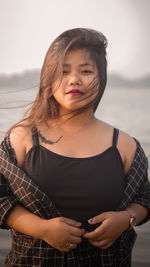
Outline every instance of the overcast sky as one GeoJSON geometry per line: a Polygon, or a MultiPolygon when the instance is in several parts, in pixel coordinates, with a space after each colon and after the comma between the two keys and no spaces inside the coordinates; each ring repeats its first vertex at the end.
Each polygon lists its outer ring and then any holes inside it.
{"type": "Polygon", "coordinates": [[[80,27],[88,27],[101,31],[106,35],[109,44],[107,49],[108,55],[108,71],[118,72],[123,75],[132,78],[145,75],[150,73],[150,55],[149,51],[150,43],[150,0],[0,0],[0,73],[10,73],[19,72],[36,68],[41,68],[45,54],[51,42],[63,31],[71,28],[80,27]]]}

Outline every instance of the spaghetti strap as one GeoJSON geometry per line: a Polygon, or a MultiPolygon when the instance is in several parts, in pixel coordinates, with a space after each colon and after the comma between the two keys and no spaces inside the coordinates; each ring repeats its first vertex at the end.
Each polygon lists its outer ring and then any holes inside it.
{"type": "Polygon", "coordinates": [[[32,146],[39,146],[39,143],[38,132],[35,133],[34,134],[32,130],[32,146]]]}
{"type": "Polygon", "coordinates": [[[113,137],[113,146],[115,146],[116,148],[117,144],[119,132],[119,129],[118,128],[114,128],[113,137]]]}

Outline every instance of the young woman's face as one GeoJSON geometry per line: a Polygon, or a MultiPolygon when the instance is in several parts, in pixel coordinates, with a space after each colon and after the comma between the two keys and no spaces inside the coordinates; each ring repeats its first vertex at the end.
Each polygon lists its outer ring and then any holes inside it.
{"type": "Polygon", "coordinates": [[[84,106],[93,100],[96,96],[98,92],[97,91],[93,93],[93,89],[91,89],[91,83],[96,79],[98,79],[98,70],[95,62],[91,59],[90,54],[86,49],[75,49],[77,50],[68,51],[65,57],[63,67],[63,75],[61,83],[59,85],[59,81],[56,80],[52,85],[52,89],[53,95],[55,99],[60,105],[60,112],[64,113],[68,111],[73,111],[84,106]]]}

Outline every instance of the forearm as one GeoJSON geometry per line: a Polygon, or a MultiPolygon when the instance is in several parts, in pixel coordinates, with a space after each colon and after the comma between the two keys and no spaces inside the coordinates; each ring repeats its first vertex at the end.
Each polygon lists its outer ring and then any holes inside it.
{"type": "Polygon", "coordinates": [[[27,210],[21,206],[17,205],[17,206],[13,208],[6,220],[6,224],[10,227],[14,229],[19,232],[29,235],[35,238],[41,238],[42,232],[42,227],[44,219],[43,219],[32,213],[27,210]]]}
{"type": "Polygon", "coordinates": [[[148,215],[148,211],[147,208],[146,208],[143,206],[139,204],[135,203],[131,203],[125,210],[130,214],[128,215],[132,215],[136,217],[136,225],[137,225],[143,221],[146,217],[148,215]]]}
{"type": "Polygon", "coordinates": [[[78,244],[82,242],[82,236],[85,232],[84,229],[80,229],[81,223],[75,221],[64,217],[57,217],[49,219],[43,219],[39,217],[25,209],[21,206],[17,205],[12,211],[9,215],[6,221],[7,224],[12,228],[20,232],[33,237],[37,239],[41,239],[48,243],[51,246],[61,251],[66,252],[76,248],[78,244]],[[73,243],[72,247],[70,248],[70,243],[72,244],[73,243]]]}

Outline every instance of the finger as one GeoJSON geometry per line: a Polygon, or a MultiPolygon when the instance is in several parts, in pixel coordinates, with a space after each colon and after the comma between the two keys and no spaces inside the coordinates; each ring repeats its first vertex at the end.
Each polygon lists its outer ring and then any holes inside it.
{"type": "Polygon", "coordinates": [[[82,224],[81,222],[78,222],[74,220],[64,217],[62,217],[62,221],[66,223],[67,224],[71,225],[72,226],[80,227],[82,224]]]}
{"type": "Polygon", "coordinates": [[[90,242],[93,246],[101,248],[101,249],[105,249],[111,246],[112,246],[113,242],[109,240],[104,240],[102,241],[90,241],[90,242]]]}
{"type": "Polygon", "coordinates": [[[69,242],[67,243],[66,243],[64,247],[62,249],[66,251],[64,252],[68,252],[69,251],[77,248],[77,244],[69,242]]]}
{"type": "Polygon", "coordinates": [[[81,237],[71,236],[70,239],[70,243],[76,244],[80,244],[82,242],[82,238],[81,237]]]}
{"type": "Polygon", "coordinates": [[[102,220],[104,220],[106,216],[106,212],[105,212],[101,214],[89,219],[88,222],[90,224],[95,225],[93,224],[98,224],[99,223],[104,221],[102,220]]]}
{"type": "Polygon", "coordinates": [[[84,238],[91,240],[97,240],[99,237],[95,231],[91,231],[93,232],[89,232],[83,235],[84,238]]]}
{"type": "Polygon", "coordinates": [[[101,226],[97,227],[94,231],[88,232],[83,235],[83,237],[91,240],[94,239],[103,239],[103,238],[105,235],[106,234],[105,227],[104,228],[102,224],[101,226]]]}
{"type": "Polygon", "coordinates": [[[79,237],[84,235],[85,233],[85,229],[81,229],[76,227],[71,227],[70,229],[70,233],[75,236],[78,236],[79,237]]]}

